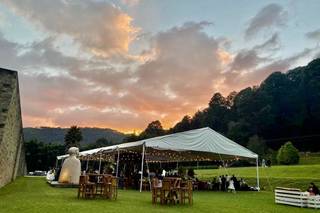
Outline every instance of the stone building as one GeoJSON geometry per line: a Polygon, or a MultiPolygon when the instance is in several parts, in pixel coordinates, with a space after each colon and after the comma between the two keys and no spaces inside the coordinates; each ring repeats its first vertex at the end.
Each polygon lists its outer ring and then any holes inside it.
{"type": "Polygon", "coordinates": [[[25,156],[23,141],[22,122],[21,116],[20,97],[19,92],[18,73],[15,71],[8,70],[0,68],[0,187],[1,187],[14,180],[18,176],[24,175],[26,171],[25,156]]]}

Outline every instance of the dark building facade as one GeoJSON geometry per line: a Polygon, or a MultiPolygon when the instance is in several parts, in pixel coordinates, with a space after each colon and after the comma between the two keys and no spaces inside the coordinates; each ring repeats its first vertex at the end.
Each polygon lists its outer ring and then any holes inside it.
{"type": "Polygon", "coordinates": [[[15,71],[8,70],[0,68],[0,187],[1,187],[14,180],[17,176],[21,176],[25,174],[26,170],[25,158],[25,154],[23,140],[22,122],[21,113],[20,99],[18,77],[18,73],[15,71]]]}

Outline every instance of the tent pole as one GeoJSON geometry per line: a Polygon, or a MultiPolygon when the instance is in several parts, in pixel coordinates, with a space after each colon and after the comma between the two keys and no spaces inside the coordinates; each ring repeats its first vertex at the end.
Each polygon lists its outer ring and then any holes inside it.
{"type": "Polygon", "coordinates": [[[145,143],[143,144],[142,155],[141,168],[141,172],[140,187],[140,192],[142,192],[142,188],[143,174],[144,161],[145,149],[145,143]]]}
{"type": "Polygon", "coordinates": [[[258,158],[257,156],[256,161],[256,168],[257,182],[257,188],[259,192],[260,190],[259,175],[259,165],[258,161],[259,163],[258,158]]]}
{"type": "Polygon", "coordinates": [[[117,162],[116,173],[116,177],[118,177],[119,163],[119,159],[120,151],[118,147],[117,150],[117,162]]]}
{"type": "Polygon", "coordinates": [[[56,163],[55,168],[58,168],[58,159],[56,159],[56,163]]]}
{"type": "Polygon", "coordinates": [[[89,159],[87,159],[86,166],[86,172],[88,172],[88,167],[89,159]]]}
{"type": "Polygon", "coordinates": [[[99,160],[99,174],[101,174],[101,155],[100,153],[99,160]]]}
{"type": "Polygon", "coordinates": [[[151,190],[151,183],[150,174],[148,161],[146,161],[147,170],[148,174],[148,179],[150,187],[150,192],[151,190]]]}

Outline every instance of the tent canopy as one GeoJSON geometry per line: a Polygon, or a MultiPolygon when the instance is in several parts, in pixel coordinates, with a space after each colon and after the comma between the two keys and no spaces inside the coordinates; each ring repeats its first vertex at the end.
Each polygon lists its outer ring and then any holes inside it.
{"type": "MultiPolygon", "coordinates": [[[[241,157],[252,158],[258,158],[258,155],[218,133],[207,126],[206,128],[202,128],[183,132],[146,139],[134,142],[126,143],[105,147],[80,152],[80,157],[84,157],[89,156],[102,154],[111,153],[118,150],[135,150],[139,149],[140,152],[142,146],[149,148],[155,151],[157,150],[160,152],[165,150],[170,151],[179,152],[185,155],[189,152],[189,156],[197,154],[197,156],[202,155],[214,154],[223,155],[229,155],[241,157]]],[[[67,158],[69,155],[63,155],[61,156],[57,156],[57,160],[67,158]]]]}

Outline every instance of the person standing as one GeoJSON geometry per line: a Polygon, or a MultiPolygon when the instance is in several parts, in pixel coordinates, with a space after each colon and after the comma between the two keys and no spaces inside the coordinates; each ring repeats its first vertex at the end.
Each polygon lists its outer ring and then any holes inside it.
{"type": "Polygon", "coordinates": [[[234,181],[231,179],[230,179],[228,188],[228,192],[236,193],[236,191],[234,185],[234,181]]]}
{"type": "Polygon", "coordinates": [[[218,181],[218,185],[217,190],[220,191],[222,186],[222,181],[221,176],[219,176],[218,181]]]}
{"type": "Polygon", "coordinates": [[[230,180],[231,180],[231,178],[227,173],[226,178],[226,189],[228,189],[230,180]]]}
{"type": "Polygon", "coordinates": [[[224,175],[222,175],[221,180],[222,184],[221,185],[221,191],[225,191],[226,189],[226,177],[225,179],[224,175]]]}

